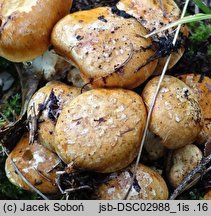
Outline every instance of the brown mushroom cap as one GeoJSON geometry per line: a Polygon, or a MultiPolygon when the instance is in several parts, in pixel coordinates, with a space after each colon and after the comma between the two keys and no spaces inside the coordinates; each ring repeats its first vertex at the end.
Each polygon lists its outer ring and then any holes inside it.
{"type": "MultiPolygon", "coordinates": [[[[174,77],[166,75],[163,81],[153,110],[152,115],[150,126],[150,131],[159,136],[162,140],[163,145],[170,149],[175,149],[193,143],[196,139],[200,132],[203,124],[203,120],[200,106],[198,102],[196,97],[192,91],[185,83],[178,79],[174,77]]],[[[157,76],[149,81],[145,87],[142,94],[145,103],[148,110],[151,104],[158,82],[161,77],[157,76]]]]}
{"type": "Polygon", "coordinates": [[[87,11],[81,11],[68,15],[59,21],[55,26],[52,33],[51,40],[55,50],[61,55],[63,55],[71,61],[80,69],[81,75],[85,83],[90,83],[94,88],[99,87],[112,87],[135,88],[146,80],[153,72],[157,64],[157,60],[148,63],[149,59],[154,53],[151,46],[151,40],[143,37],[147,32],[143,26],[136,20],[132,18],[126,19],[113,13],[111,7],[101,7],[87,11]]]}
{"type": "MultiPolygon", "coordinates": [[[[164,8],[162,9],[161,3],[159,1],[149,0],[120,0],[117,4],[117,8],[125,11],[139,20],[143,25],[145,27],[150,31],[157,30],[161,28],[165,25],[170,23],[180,18],[180,10],[175,1],[171,0],[162,0],[162,3],[164,8]]],[[[161,36],[165,33],[160,32],[160,36],[161,36]]]]}
{"type": "Polygon", "coordinates": [[[56,133],[55,138],[55,148],[58,155],[67,163],[73,162],[74,166],[84,169],[93,170],[99,172],[112,172],[123,168],[129,165],[137,155],[141,140],[146,119],[146,110],[141,97],[132,91],[120,89],[95,89],[84,93],[77,97],[64,107],[58,119],[55,130],[56,133]]]}
{"type": "Polygon", "coordinates": [[[208,137],[211,137],[211,80],[210,78],[206,76],[202,77],[201,75],[193,74],[185,74],[178,77],[180,79],[188,85],[192,90],[196,96],[198,100],[201,107],[202,112],[204,119],[204,125],[202,131],[198,140],[197,141],[205,143],[207,141],[208,137]]]}
{"type": "Polygon", "coordinates": [[[196,145],[190,144],[178,149],[173,151],[171,161],[172,159],[172,163],[169,171],[168,174],[169,181],[172,187],[175,188],[180,184],[187,174],[195,168],[201,160],[203,156],[202,152],[201,151],[196,145]]]}
{"type": "Polygon", "coordinates": [[[9,155],[6,161],[5,168],[6,174],[9,180],[14,184],[26,190],[32,190],[23,180],[16,172],[12,164],[11,159],[15,163],[17,167],[24,177],[34,186],[43,193],[54,193],[58,191],[55,181],[56,175],[56,169],[52,169],[61,162],[58,156],[42,146],[42,145],[36,143],[32,145],[29,145],[29,138],[27,133],[21,139],[16,146],[9,155]]]}
{"type": "Polygon", "coordinates": [[[67,103],[76,97],[81,94],[81,89],[76,87],[70,86],[67,85],[61,82],[55,81],[51,81],[53,82],[48,82],[45,86],[41,88],[34,94],[29,103],[28,108],[27,115],[29,119],[34,115],[34,110],[37,117],[38,116],[39,110],[44,109],[39,117],[38,126],[38,142],[47,148],[52,151],[55,151],[54,146],[54,135],[55,125],[58,117],[61,111],[65,105],[67,103]],[[46,101],[47,103],[45,107],[45,105],[46,101]]]}
{"type": "Polygon", "coordinates": [[[70,8],[72,4],[72,0],[8,0],[0,0],[1,9],[0,12],[0,20],[1,28],[0,32],[1,36],[0,45],[0,56],[15,62],[18,62],[30,60],[44,53],[47,49],[50,43],[50,36],[52,29],[56,22],[64,16],[69,13],[70,8]]]}
{"type": "MultiPolygon", "coordinates": [[[[162,7],[160,1],[148,0],[120,0],[117,4],[117,8],[125,11],[129,14],[133,16],[147,29],[151,32],[155,30],[159,30],[160,29],[164,26],[177,20],[180,18],[180,10],[174,0],[162,0],[163,8],[162,7]]],[[[179,60],[182,56],[185,50],[184,47],[179,48],[176,52],[172,53],[172,57],[169,64],[168,69],[172,68],[179,60]]],[[[166,58],[160,58],[158,62],[157,68],[155,70],[155,74],[160,74],[166,61],[166,58]]],[[[169,31],[164,31],[160,33],[158,33],[155,37],[159,40],[160,37],[168,36],[166,36],[166,33],[170,33],[174,30],[172,29],[167,30],[169,31]]],[[[180,31],[182,35],[187,37],[188,35],[188,31],[187,27],[183,26],[180,31]]]]}
{"type": "MultiPolygon", "coordinates": [[[[168,199],[168,194],[169,194],[167,186],[164,180],[157,172],[146,166],[142,164],[139,164],[136,175],[136,178],[130,193],[128,199],[133,200],[164,200],[168,199]]],[[[98,199],[103,200],[120,200],[124,198],[130,186],[132,175],[134,169],[133,165],[128,168],[117,173],[110,174],[110,180],[100,185],[97,191],[98,199]]]]}
{"type": "Polygon", "coordinates": [[[208,190],[204,196],[204,199],[207,200],[211,200],[211,189],[209,190],[208,190]]]}

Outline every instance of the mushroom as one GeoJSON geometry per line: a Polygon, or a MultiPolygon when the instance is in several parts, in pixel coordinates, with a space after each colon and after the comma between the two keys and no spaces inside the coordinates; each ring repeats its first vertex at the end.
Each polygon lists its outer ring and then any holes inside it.
{"type": "Polygon", "coordinates": [[[170,169],[167,175],[170,183],[173,188],[176,188],[180,184],[187,174],[191,171],[198,165],[201,160],[203,156],[202,152],[201,151],[196,145],[190,144],[178,149],[173,151],[171,159],[172,162],[171,163],[170,169]]]}
{"type": "Polygon", "coordinates": [[[211,189],[209,189],[205,194],[203,198],[205,200],[211,200],[211,189]]]}
{"type": "Polygon", "coordinates": [[[0,45],[0,56],[14,62],[18,62],[27,61],[33,59],[42,54],[46,51],[50,43],[50,35],[53,27],[59,19],[69,13],[70,8],[72,4],[72,0],[30,0],[0,0],[1,9],[0,12],[0,32],[1,36],[0,45]]]}
{"type": "Polygon", "coordinates": [[[55,148],[57,153],[64,162],[68,164],[73,162],[73,166],[80,169],[91,170],[104,173],[112,172],[123,168],[129,165],[137,155],[141,140],[146,119],[146,110],[141,97],[132,91],[120,89],[94,89],[86,92],[75,98],[64,107],[58,119],[55,130],[55,148]]]}
{"type": "MultiPolygon", "coordinates": [[[[166,75],[163,80],[152,114],[149,130],[158,136],[162,139],[162,144],[166,147],[170,149],[176,149],[192,143],[195,141],[201,130],[203,125],[203,120],[200,106],[196,97],[192,91],[185,83],[178,79],[172,76],[166,75]]],[[[146,85],[142,93],[143,99],[149,111],[154,94],[160,78],[161,77],[157,76],[150,80],[146,85]]]]}
{"type": "MultiPolygon", "coordinates": [[[[147,30],[152,31],[161,29],[165,25],[167,25],[179,19],[180,17],[180,10],[176,3],[172,0],[164,0],[160,1],[148,0],[120,0],[117,4],[117,8],[124,11],[137,19],[147,30]]],[[[172,53],[172,57],[168,67],[169,69],[173,67],[179,60],[182,56],[185,50],[183,46],[178,47],[177,51],[172,53]]],[[[158,42],[162,40],[164,44],[168,37],[170,37],[174,29],[170,29],[167,31],[163,31],[159,33],[155,36],[153,36],[153,39],[158,42]]],[[[166,61],[166,58],[160,58],[158,62],[158,66],[155,70],[155,74],[160,74],[166,61]]],[[[180,33],[182,38],[188,36],[188,30],[186,26],[182,26],[180,33]]],[[[164,47],[166,52],[168,51],[169,47],[164,47]]],[[[166,46],[172,43],[167,42],[166,46]]],[[[171,52],[174,50],[170,50],[171,52]]]]}
{"type": "Polygon", "coordinates": [[[61,111],[67,102],[70,101],[79,95],[80,95],[80,88],[69,86],[61,82],[56,81],[52,81],[47,83],[44,87],[40,88],[33,96],[30,101],[28,107],[27,115],[29,120],[31,124],[31,133],[33,132],[36,139],[37,134],[38,142],[47,148],[52,151],[55,151],[54,146],[54,131],[56,122],[59,115],[61,111]],[[32,124],[36,121],[35,125],[32,124]]]}
{"type": "Polygon", "coordinates": [[[71,64],[56,54],[51,51],[46,51],[43,55],[39,56],[36,58],[29,62],[23,62],[24,68],[29,69],[34,73],[43,78],[43,80],[49,81],[56,80],[64,78],[66,74],[70,69],[72,67],[71,64]]]}
{"type": "Polygon", "coordinates": [[[67,76],[67,81],[72,84],[72,85],[77,87],[85,89],[83,88],[87,87],[86,88],[88,88],[88,86],[86,87],[85,85],[86,85],[83,81],[80,75],[80,72],[78,68],[73,67],[68,71],[67,76]]]}
{"type": "Polygon", "coordinates": [[[147,158],[154,161],[159,159],[162,158],[165,154],[166,153],[166,149],[162,143],[162,142],[161,138],[154,134],[148,131],[148,134],[145,141],[144,148],[145,149],[147,154],[147,158]]]}
{"type": "MultiPolygon", "coordinates": [[[[169,192],[166,184],[164,180],[157,172],[146,166],[142,164],[139,164],[137,170],[135,179],[128,197],[129,200],[164,200],[168,199],[169,192]]],[[[98,199],[101,200],[120,200],[124,198],[127,193],[131,183],[134,168],[134,164],[129,167],[117,173],[111,173],[107,182],[103,183],[98,187],[97,191],[98,199]]]]}
{"type": "Polygon", "coordinates": [[[177,77],[180,79],[188,85],[192,90],[196,96],[198,100],[201,107],[202,112],[204,119],[204,123],[203,128],[197,140],[198,143],[205,143],[211,135],[211,88],[211,80],[209,77],[200,75],[198,74],[184,74],[177,77]]]}
{"type": "Polygon", "coordinates": [[[56,176],[56,167],[62,162],[57,155],[51,152],[47,149],[38,143],[32,144],[34,145],[29,145],[29,137],[26,132],[17,144],[10,154],[6,160],[5,168],[6,174],[8,178],[13,184],[26,190],[32,190],[28,184],[17,174],[12,162],[13,161],[18,169],[25,178],[36,188],[43,193],[56,193],[58,190],[55,180],[56,176]]]}
{"type": "Polygon", "coordinates": [[[66,58],[79,68],[82,77],[85,83],[89,83],[93,88],[102,87],[119,87],[131,89],[136,87],[145,81],[153,72],[157,64],[157,60],[151,61],[149,60],[154,53],[151,40],[143,37],[147,32],[143,26],[136,20],[130,17],[118,14],[109,7],[101,7],[86,11],[80,11],[68,15],[59,21],[54,28],[51,37],[51,41],[56,52],[66,58]]]}

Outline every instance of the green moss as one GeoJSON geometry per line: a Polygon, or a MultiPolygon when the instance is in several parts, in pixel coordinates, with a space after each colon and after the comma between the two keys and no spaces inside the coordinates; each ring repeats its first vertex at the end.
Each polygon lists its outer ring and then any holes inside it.
{"type": "Polygon", "coordinates": [[[193,188],[193,190],[189,192],[189,196],[190,198],[188,199],[193,200],[203,200],[204,194],[205,193],[199,190],[198,191],[196,187],[194,190],[193,188]]]}
{"type": "MultiPolygon", "coordinates": [[[[28,192],[17,187],[10,182],[7,177],[5,173],[5,166],[6,156],[2,151],[1,145],[0,147],[0,200],[22,200],[28,200],[39,199],[38,195],[34,193],[28,192]]],[[[17,92],[14,96],[10,97],[8,101],[3,101],[2,100],[3,104],[1,104],[1,112],[9,121],[13,121],[14,115],[19,115],[21,110],[21,95],[17,92]]],[[[0,70],[2,71],[6,70],[8,71],[12,71],[13,69],[13,65],[9,61],[5,59],[0,57],[0,70]]],[[[4,126],[6,123],[5,119],[0,114],[0,127],[4,126]]]]}
{"type": "Polygon", "coordinates": [[[3,116],[0,116],[0,127],[4,125],[6,123],[5,118],[5,117],[9,120],[13,121],[14,114],[17,115],[19,115],[21,110],[21,97],[19,93],[15,94],[15,95],[11,97],[9,101],[2,105],[2,110],[3,108],[2,112],[3,116]]]}
{"type": "Polygon", "coordinates": [[[191,39],[193,43],[197,43],[197,44],[202,42],[203,41],[207,40],[208,38],[211,34],[211,24],[207,24],[204,22],[200,22],[198,23],[190,23],[189,26],[191,33],[190,39],[191,39]]]}
{"type": "Polygon", "coordinates": [[[186,40],[186,50],[181,60],[175,66],[172,71],[172,74],[177,74],[178,72],[181,73],[193,72],[205,75],[211,77],[211,69],[210,71],[211,65],[211,24],[207,21],[202,21],[200,22],[196,22],[188,24],[189,29],[190,33],[189,37],[186,40]]]}

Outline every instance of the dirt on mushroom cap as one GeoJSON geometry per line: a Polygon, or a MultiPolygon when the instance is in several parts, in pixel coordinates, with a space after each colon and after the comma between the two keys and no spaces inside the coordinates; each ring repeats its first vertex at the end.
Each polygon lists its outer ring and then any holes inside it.
{"type": "MultiPolygon", "coordinates": [[[[169,194],[167,186],[164,180],[157,172],[146,166],[142,164],[139,164],[138,167],[135,180],[131,191],[129,195],[128,199],[133,200],[164,200],[168,199],[168,194],[169,194]]],[[[110,176],[110,180],[100,185],[97,191],[98,195],[98,199],[107,200],[119,200],[124,198],[130,186],[133,170],[134,166],[132,164],[131,166],[117,173],[112,173],[110,176]]]]}
{"type": "MultiPolygon", "coordinates": [[[[160,1],[146,0],[138,1],[140,0],[120,0],[117,4],[117,8],[125,11],[129,14],[136,18],[143,26],[151,32],[155,30],[158,30],[164,26],[179,19],[181,12],[175,1],[171,0],[162,0],[162,4],[160,1]]],[[[173,67],[179,60],[182,56],[185,50],[183,45],[178,48],[176,52],[172,52],[172,56],[168,67],[169,69],[173,67]]],[[[158,41],[165,37],[164,41],[168,41],[168,39],[171,35],[174,29],[168,29],[168,31],[163,31],[153,36],[153,40],[158,41]]],[[[155,74],[161,74],[163,68],[167,58],[160,58],[157,66],[155,70],[155,74]]],[[[182,26],[181,31],[180,30],[181,36],[180,40],[182,41],[189,35],[188,30],[186,26],[182,26]]],[[[167,46],[165,49],[167,52],[167,46]]]]}
{"type": "Polygon", "coordinates": [[[31,188],[24,182],[20,176],[16,173],[11,161],[12,160],[23,175],[29,182],[39,190],[44,193],[54,193],[58,191],[58,189],[55,183],[56,175],[56,170],[51,171],[53,167],[59,164],[61,161],[57,155],[51,152],[40,144],[29,145],[29,138],[28,134],[25,134],[12,151],[7,158],[5,168],[7,176],[12,183],[26,190],[31,190],[31,188]]]}
{"type": "MultiPolygon", "coordinates": [[[[203,119],[201,110],[200,106],[196,97],[192,91],[185,83],[178,79],[172,76],[166,75],[161,86],[154,108],[152,115],[150,126],[150,131],[161,137],[163,145],[170,149],[175,149],[192,143],[195,141],[201,130],[203,125],[203,119]]],[[[145,103],[148,109],[151,104],[154,93],[158,83],[160,77],[158,76],[150,80],[145,87],[142,94],[145,103]]]]}
{"type": "Polygon", "coordinates": [[[184,74],[177,77],[180,79],[188,85],[192,90],[196,96],[198,100],[201,107],[202,112],[204,120],[203,128],[197,140],[200,143],[205,143],[211,135],[211,88],[211,80],[210,78],[206,76],[202,76],[198,74],[184,74]]]}
{"type": "Polygon", "coordinates": [[[53,82],[48,82],[45,86],[41,88],[34,94],[29,103],[27,112],[28,120],[33,123],[33,118],[37,123],[37,128],[33,128],[34,124],[30,130],[36,130],[34,136],[37,136],[38,141],[44,146],[50,150],[55,152],[54,145],[54,132],[57,119],[61,111],[65,105],[70,101],[76,97],[81,94],[81,89],[73,86],[69,86],[61,82],[55,81],[51,81],[53,82]]]}
{"type": "Polygon", "coordinates": [[[125,167],[131,163],[137,155],[146,119],[146,110],[141,97],[132,91],[120,89],[112,89],[108,90],[104,89],[98,89],[94,90],[91,90],[77,97],[62,110],[56,125],[55,146],[57,154],[67,163],[71,163],[78,168],[91,170],[99,172],[111,172],[125,167]]]}
{"type": "Polygon", "coordinates": [[[136,20],[130,17],[124,18],[115,14],[111,8],[107,7],[102,7],[86,11],[81,11],[68,15],[58,22],[54,28],[52,33],[51,40],[55,50],[60,54],[67,58],[80,69],[82,78],[84,79],[85,83],[90,83],[92,87],[110,87],[135,88],[146,80],[153,72],[157,64],[157,60],[150,61],[150,57],[155,53],[152,46],[151,40],[143,37],[147,32],[141,24],[136,20]]]}
{"type": "Polygon", "coordinates": [[[172,161],[170,169],[168,173],[168,178],[170,183],[173,188],[176,188],[182,181],[186,175],[198,165],[201,160],[203,156],[202,152],[201,151],[196,145],[190,144],[191,145],[187,145],[179,149],[173,151],[172,156],[172,161]]]}

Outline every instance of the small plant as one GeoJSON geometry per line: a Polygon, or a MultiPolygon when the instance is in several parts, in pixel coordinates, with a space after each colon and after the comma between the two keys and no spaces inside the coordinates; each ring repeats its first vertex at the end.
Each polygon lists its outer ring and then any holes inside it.
{"type": "MultiPolygon", "coordinates": [[[[190,40],[197,46],[201,44],[202,42],[206,41],[211,40],[211,24],[207,24],[207,23],[200,21],[202,22],[195,23],[191,23],[188,25],[191,33],[190,40]]],[[[210,55],[211,55],[211,44],[210,41],[207,47],[207,54],[210,55]]],[[[211,62],[211,59],[210,60],[211,62]]]]}
{"type": "Polygon", "coordinates": [[[4,104],[3,103],[1,107],[2,111],[0,113],[0,127],[3,127],[5,124],[15,120],[16,118],[19,114],[21,110],[21,97],[19,93],[17,93],[9,99],[9,101],[4,104]]]}

